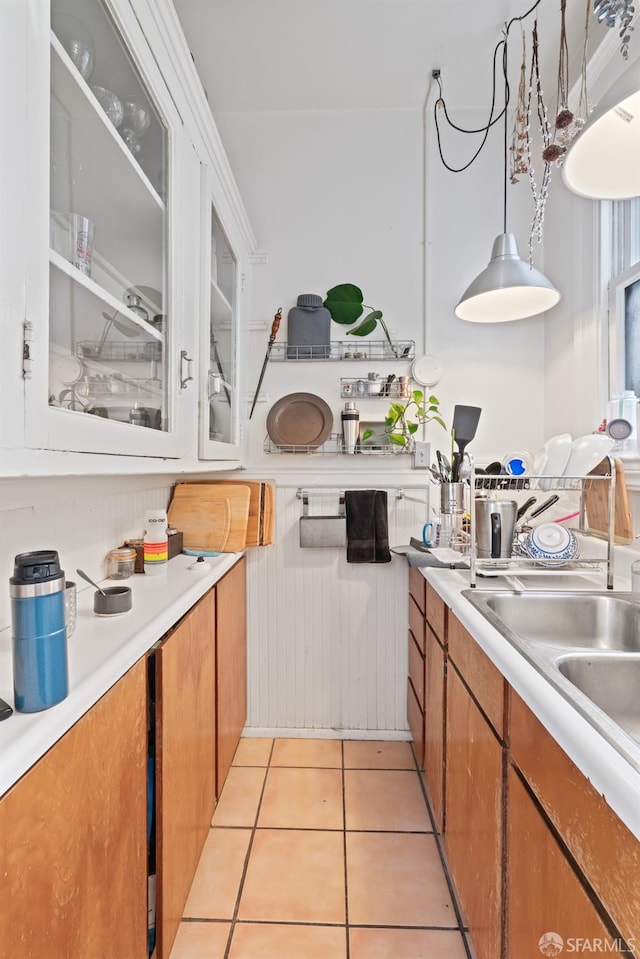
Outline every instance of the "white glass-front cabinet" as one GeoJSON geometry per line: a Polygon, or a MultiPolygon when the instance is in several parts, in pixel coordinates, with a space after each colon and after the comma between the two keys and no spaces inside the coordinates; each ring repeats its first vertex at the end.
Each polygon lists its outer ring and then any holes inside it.
{"type": "Polygon", "coordinates": [[[202,199],[201,252],[201,315],[207,319],[202,323],[200,351],[200,427],[199,454],[202,459],[236,459],[241,449],[240,403],[238,387],[238,373],[240,366],[241,322],[246,311],[239,308],[248,301],[246,259],[242,254],[242,245],[240,239],[231,239],[231,229],[226,229],[214,198],[212,170],[209,166],[201,164],[202,199]]]}
{"type": "Polygon", "coordinates": [[[32,204],[34,229],[47,229],[46,265],[36,253],[27,265],[27,282],[41,293],[26,317],[31,324],[33,376],[25,381],[25,445],[30,448],[175,457],[183,454],[178,417],[180,382],[188,380],[186,370],[181,371],[181,300],[187,271],[180,259],[188,254],[180,240],[188,230],[187,213],[180,197],[188,153],[180,117],[129,3],[103,0],[55,0],[37,5],[41,16],[51,24],[48,36],[33,37],[49,64],[47,170],[36,157],[33,179],[39,185],[45,175],[48,183],[47,224],[41,211],[45,190],[35,185],[32,204]]]}

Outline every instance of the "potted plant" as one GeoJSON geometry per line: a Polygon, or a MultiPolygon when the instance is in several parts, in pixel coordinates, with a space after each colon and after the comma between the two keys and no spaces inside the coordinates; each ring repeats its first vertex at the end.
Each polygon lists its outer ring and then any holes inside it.
{"type": "Polygon", "coordinates": [[[362,315],[365,309],[369,311],[360,324],[354,329],[348,330],[347,334],[363,337],[368,335],[380,324],[393,355],[398,356],[397,348],[392,341],[381,311],[365,305],[363,301],[363,294],[360,288],[350,283],[344,283],[331,288],[327,293],[324,305],[335,322],[342,325],[351,325],[362,315]]]}
{"type": "MultiPolygon", "coordinates": [[[[440,413],[438,398],[433,395],[426,397],[422,390],[417,389],[412,391],[408,400],[404,403],[392,402],[385,418],[385,431],[391,444],[404,449],[412,448],[415,434],[420,426],[435,420],[446,431],[447,427],[440,413]]],[[[366,429],[361,438],[363,443],[374,434],[374,430],[366,429]]]]}

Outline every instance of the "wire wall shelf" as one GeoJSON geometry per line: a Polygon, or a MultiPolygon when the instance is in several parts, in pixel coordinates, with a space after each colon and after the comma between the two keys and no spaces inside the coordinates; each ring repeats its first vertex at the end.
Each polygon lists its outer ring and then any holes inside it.
{"type": "Polygon", "coordinates": [[[355,454],[348,454],[344,449],[341,434],[337,433],[332,433],[327,441],[321,445],[279,445],[273,442],[269,436],[265,438],[263,449],[265,453],[274,454],[292,453],[297,454],[332,455],[366,455],[389,456],[409,455],[412,451],[403,447],[389,444],[380,445],[356,444],[355,454]]]}
{"type": "Polygon", "coordinates": [[[274,342],[269,357],[271,361],[344,361],[398,360],[405,361],[415,358],[415,342],[411,340],[385,341],[354,341],[332,341],[328,344],[308,345],[295,345],[284,342],[274,342]]]}
{"type": "Polygon", "coordinates": [[[395,377],[367,379],[352,377],[341,378],[341,390],[340,394],[342,398],[370,398],[391,400],[402,399],[409,400],[414,386],[408,377],[402,377],[402,382],[395,377]]]}

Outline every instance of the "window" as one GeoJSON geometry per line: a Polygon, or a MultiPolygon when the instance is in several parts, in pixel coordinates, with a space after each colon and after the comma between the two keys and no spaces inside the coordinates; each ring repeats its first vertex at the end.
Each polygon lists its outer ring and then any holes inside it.
{"type": "Polygon", "coordinates": [[[608,309],[609,323],[609,394],[631,389],[640,397],[640,199],[603,203],[603,276],[610,276],[608,309]]]}

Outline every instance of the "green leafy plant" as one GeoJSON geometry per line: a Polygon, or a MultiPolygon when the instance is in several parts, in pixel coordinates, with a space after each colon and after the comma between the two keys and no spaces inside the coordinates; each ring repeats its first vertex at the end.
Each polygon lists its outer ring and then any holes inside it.
{"type": "Polygon", "coordinates": [[[383,312],[363,304],[363,294],[360,288],[351,283],[346,283],[335,286],[328,291],[324,303],[325,308],[329,311],[334,322],[343,325],[351,325],[362,315],[365,310],[369,311],[360,324],[354,329],[348,330],[347,334],[363,337],[369,335],[379,323],[394,355],[398,355],[383,318],[383,312]]]}
{"type": "MultiPolygon", "coordinates": [[[[426,397],[422,391],[417,389],[412,391],[410,398],[405,403],[391,402],[385,421],[385,432],[393,445],[404,447],[410,444],[420,425],[433,421],[438,423],[446,431],[447,427],[440,413],[438,398],[433,395],[426,397]]],[[[364,443],[375,433],[370,429],[366,429],[361,438],[364,443]]]]}

